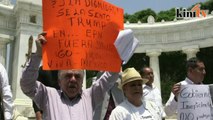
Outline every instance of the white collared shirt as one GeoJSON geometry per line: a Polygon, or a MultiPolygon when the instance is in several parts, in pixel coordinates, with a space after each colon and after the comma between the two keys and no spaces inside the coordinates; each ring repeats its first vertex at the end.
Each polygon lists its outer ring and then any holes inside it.
{"type": "Polygon", "coordinates": [[[145,84],[143,86],[143,100],[147,101],[151,101],[157,105],[161,111],[162,117],[165,117],[166,116],[163,108],[161,94],[158,88],[154,85],[152,85],[152,87],[149,86],[145,84]]]}
{"type": "Polygon", "coordinates": [[[10,86],[8,82],[8,77],[7,72],[2,64],[0,62],[0,84],[1,88],[0,90],[2,98],[3,103],[4,113],[5,120],[10,120],[12,119],[13,111],[13,102],[11,90],[10,86]]]}
{"type": "MultiPolygon", "coordinates": [[[[171,91],[170,97],[165,106],[165,112],[167,116],[170,116],[176,113],[177,113],[178,102],[173,98],[175,97],[173,93],[171,91]]],[[[186,77],[185,80],[184,80],[180,82],[182,84],[180,85],[194,84],[190,79],[186,77]]]]}
{"type": "Polygon", "coordinates": [[[141,105],[142,106],[137,107],[132,104],[126,99],[122,102],[122,103],[117,106],[116,107],[112,112],[110,116],[109,120],[160,120],[162,119],[160,113],[160,111],[152,101],[143,101],[141,105]]]}

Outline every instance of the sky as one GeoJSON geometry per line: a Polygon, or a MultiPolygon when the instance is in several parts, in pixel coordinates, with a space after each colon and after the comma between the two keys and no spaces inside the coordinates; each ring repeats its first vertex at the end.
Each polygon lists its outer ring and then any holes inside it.
{"type": "MultiPolygon", "coordinates": [[[[115,5],[124,9],[124,13],[133,14],[138,11],[148,9],[146,8],[151,8],[153,10],[157,13],[160,11],[164,10],[168,10],[172,8],[181,7],[187,8],[190,7],[196,3],[200,2],[204,2],[208,0],[105,0],[115,5]]],[[[16,0],[12,0],[10,1],[14,4],[16,0]]]]}
{"type": "Polygon", "coordinates": [[[172,8],[181,7],[187,8],[190,7],[196,3],[201,2],[205,2],[208,0],[105,0],[119,7],[123,8],[125,13],[132,14],[133,14],[138,11],[148,9],[146,8],[151,8],[153,10],[157,13],[163,10],[168,10],[172,8]]]}

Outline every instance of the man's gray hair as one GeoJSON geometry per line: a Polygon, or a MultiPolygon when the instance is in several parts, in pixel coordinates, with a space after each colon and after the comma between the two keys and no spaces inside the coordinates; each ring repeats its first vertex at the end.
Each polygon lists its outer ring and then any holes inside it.
{"type": "Polygon", "coordinates": [[[73,69],[71,70],[59,70],[58,73],[58,79],[61,80],[62,78],[61,79],[61,74],[66,71],[78,71],[82,76],[83,79],[84,75],[84,70],[81,70],[73,69]]]}

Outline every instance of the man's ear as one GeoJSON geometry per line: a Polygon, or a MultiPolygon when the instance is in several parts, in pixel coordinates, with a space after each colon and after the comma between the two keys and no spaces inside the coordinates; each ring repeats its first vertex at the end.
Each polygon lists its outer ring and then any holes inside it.
{"type": "Polygon", "coordinates": [[[193,68],[189,67],[188,70],[188,71],[190,74],[193,70],[193,68]]]}

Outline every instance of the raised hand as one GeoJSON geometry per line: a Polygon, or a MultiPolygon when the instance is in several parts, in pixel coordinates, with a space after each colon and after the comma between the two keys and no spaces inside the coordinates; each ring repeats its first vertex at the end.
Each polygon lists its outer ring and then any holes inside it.
{"type": "Polygon", "coordinates": [[[44,43],[45,45],[47,41],[45,37],[45,35],[48,33],[44,32],[40,34],[39,34],[37,39],[36,40],[36,49],[37,47],[36,53],[37,55],[42,56],[42,46],[44,43]]]}

